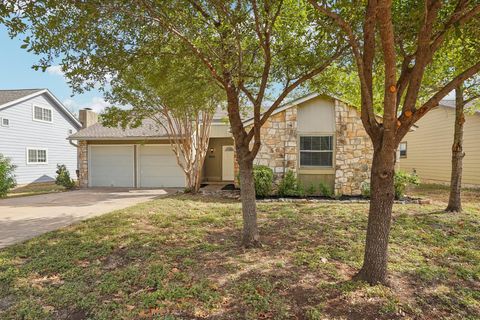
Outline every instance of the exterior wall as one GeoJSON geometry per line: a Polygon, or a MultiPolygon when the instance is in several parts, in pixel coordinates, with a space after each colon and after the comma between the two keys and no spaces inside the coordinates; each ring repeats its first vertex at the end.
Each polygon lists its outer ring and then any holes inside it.
{"type": "MultiPolygon", "coordinates": [[[[409,172],[416,171],[422,181],[429,182],[449,184],[451,171],[451,160],[455,115],[455,111],[453,108],[440,106],[426,114],[417,124],[418,128],[414,131],[408,133],[402,142],[407,142],[407,157],[399,159],[399,169],[409,172]]],[[[465,185],[480,186],[480,114],[471,114],[466,116],[466,121],[464,127],[464,153],[462,183],[465,185]]]]}
{"type": "Polygon", "coordinates": [[[371,164],[373,157],[373,148],[370,138],[364,129],[360,116],[360,113],[356,108],[350,107],[339,101],[335,101],[336,127],[336,143],[335,166],[335,186],[334,190],[336,195],[360,195],[362,184],[370,181],[371,164]]]}
{"type": "Polygon", "coordinates": [[[72,133],[77,131],[77,127],[70,118],[45,95],[40,95],[31,99],[0,110],[0,117],[8,118],[10,122],[9,128],[0,126],[0,153],[7,157],[11,158],[13,163],[17,166],[15,173],[18,184],[24,184],[53,181],[57,173],[55,173],[57,164],[65,164],[69,170],[71,177],[76,178],[75,172],[77,168],[77,148],[68,142],[67,137],[72,133]],[[48,164],[27,164],[27,148],[42,148],[47,149],[47,156],[48,164]],[[37,105],[41,107],[48,107],[54,110],[52,113],[52,123],[39,122],[33,120],[33,105],[37,105]]]}
{"type": "Polygon", "coordinates": [[[262,145],[255,160],[255,164],[268,166],[273,170],[276,179],[280,179],[289,170],[296,172],[297,168],[297,108],[292,107],[270,117],[261,129],[262,145]]]}
{"type": "Polygon", "coordinates": [[[234,143],[232,138],[210,138],[208,150],[203,169],[203,179],[206,181],[222,181],[222,146],[233,146],[234,143]],[[213,149],[213,152],[210,151],[213,149]]]}
{"type": "MultiPolygon", "coordinates": [[[[346,105],[334,99],[318,97],[287,109],[272,116],[261,129],[262,145],[254,164],[266,165],[273,169],[277,180],[281,179],[286,171],[291,170],[295,172],[306,188],[311,184],[318,186],[319,182],[330,186],[336,195],[360,195],[362,184],[369,181],[373,149],[369,138],[360,119],[360,113],[354,108],[346,105]],[[333,135],[334,143],[333,166],[329,168],[323,167],[301,167],[299,163],[299,137],[303,134],[319,135],[324,134],[333,135]]],[[[235,171],[238,172],[238,164],[235,171]]]]}

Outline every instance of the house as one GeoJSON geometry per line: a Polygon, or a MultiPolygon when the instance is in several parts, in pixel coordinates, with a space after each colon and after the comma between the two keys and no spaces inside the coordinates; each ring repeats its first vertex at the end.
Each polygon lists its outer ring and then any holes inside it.
{"type": "Polygon", "coordinates": [[[74,178],[77,167],[76,147],[67,140],[68,136],[80,129],[81,125],[74,115],[47,89],[23,89],[21,90],[0,90],[0,153],[11,159],[16,168],[15,172],[17,183],[20,185],[38,182],[49,182],[55,179],[56,164],[65,164],[74,178]]]}
{"type": "MultiPolygon", "coordinates": [[[[417,128],[406,135],[399,147],[399,161],[398,165],[400,169],[407,172],[411,172],[415,171],[423,182],[446,184],[450,184],[452,148],[454,132],[455,114],[455,102],[451,100],[442,100],[440,105],[431,111],[417,122],[417,128]]],[[[474,113],[467,113],[465,117],[464,132],[464,141],[463,148],[466,155],[463,160],[463,168],[462,181],[464,186],[480,186],[480,112],[474,113]]]]}
{"type": "MultiPolygon", "coordinates": [[[[325,183],[337,194],[349,195],[360,194],[362,184],[370,179],[370,165],[373,153],[370,140],[361,123],[359,111],[334,98],[317,94],[310,94],[284,105],[276,110],[262,128],[262,145],[255,162],[273,168],[276,178],[282,177],[288,170],[293,170],[304,185],[325,183]]],[[[99,124],[94,113],[90,110],[81,110],[79,114],[85,128],[68,138],[78,141],[79,171],[79,178],[81,187],[184,187],[185,178],[170,147],[166,132],[159,128],[149,121],[145,121],[140,127],[123,130],[119,128],[106,128],[99,124]]],[[[213,121],[207,157],[204,166],[204,182],[234,182],[238,169],[235,159],[234,142],[227,123],[218,116],[213,121]]],[[[245,119],[245,126],[252,125],[252,119],[245,119]]]]}

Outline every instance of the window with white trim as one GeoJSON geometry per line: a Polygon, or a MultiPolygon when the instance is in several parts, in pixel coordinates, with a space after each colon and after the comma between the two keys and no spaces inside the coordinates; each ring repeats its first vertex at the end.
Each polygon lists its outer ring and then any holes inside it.
{"type": "Polygon", "coordinates": [[[44,108],[39,106],[34,106],[33,116],[34,120],[46,122],[52,122],[52,109],[48,108],[44,108]]]}
{"type": "Polygon", "coordinates": [[[401,142],[399,145],[399,153],[401,158],[406,158],[407,156],[407,142],[401,142]]]}
{"type": "Polygon", "coordinates": [[[7,118],[0,118],[1,120],[1,126],[5,127],[9,127],[9,119],[7,118]]]}
{"type": "Polygon", "coordinates": [[[48,162],[47,153],[47,149],[40,149],[31,148],[27,149],[27,164],[47,164],[48,162]]]}
{"type": "Polygon", "coordinates": [[[333,167],[333,135],[326,136],[300,136],[300,167],[333,167]]]}

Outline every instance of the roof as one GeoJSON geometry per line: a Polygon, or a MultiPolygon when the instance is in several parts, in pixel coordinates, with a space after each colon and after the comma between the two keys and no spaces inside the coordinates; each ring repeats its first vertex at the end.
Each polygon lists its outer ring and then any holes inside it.
{"type": "Polygon", "coordinates": [[[142,125],[136,128],[128,128],[124,129],[120,126],[116,127],[106,127],[99,123],[97,123],[81,130],[68,137],[69,140],[133,140],[164,139],[169,137],[165,130],[150,119],[144,119],[142,125]]]}
{"type": "MultiPolygon", "coordinates": [[[[439,106],[444,107],[452,108],[455,109],[456,107],[455,100],[451,99],[440,100],[439,106]]],[[[471,101],[466,104],[467,109],[468,107],[472,107],[474,105],[475,101],[471,101]]],[[[475,113],[480,114],[480,110],[476,110],[475,113]]]]}
{"type": "Polygon", "coordinates": [[[15,89],[13,90],[0,90],[0,110],[22,102],[43,94],[47,95],[59,108],[66,115],[70,118],[75,125],[79,128],[81,127],[81,123],[51,92],[47,89],[15,89]]]}

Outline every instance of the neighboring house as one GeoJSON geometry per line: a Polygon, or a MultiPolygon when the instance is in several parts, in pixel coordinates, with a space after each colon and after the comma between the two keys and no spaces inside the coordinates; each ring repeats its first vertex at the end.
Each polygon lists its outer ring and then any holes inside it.
{"type": "MultiPolygon", "coordinates": [[[[424,117],[417,122],[417,128],[406,135],[399,147],[399,168],[404,171],[411,172],[415,171],[423,182],[428,182],[446,184],[450,183],[452,148],[454,132],[455,112],[455,102],[451,100],[443,100],[438,107],[431,111],[424,117]]],[[[462,181],[465,186],[480,186],[480,112],[472,114],[466,113],[466,121],[464,125],[464,141],[463,148],[466,155],[463,160],[463,168],[462,181]]]]}
{"type": "Polygon", "coordinates": [[[67,140],[68,136],[75,132],[81,127],[80,123],[48,89],[25,89],[23,90],[0,90],[0,153],[11,159],[16,168],[15,172],[17,183],[20,185],[38,182],[49,182],[55,179],[56,164],[65,164],[74,178],[77,167],[76,147],[67,140]]]}
{"type": "MultiPolygon", "coordinates": [[[[288,169],[294,171],[304,185],[325,183],[338,195],[342,194],[349,195],[360,194],[362,183],[369,180],[371,159],[373,152],[369,138],[364,129],[357,110],[333,98],[316,94],[311,94],[279,107],[262,128],[262,147],[257,156],[256,163],[267,165],[273,169],[277,178],[281,178],[288,169]]],[[[80,110],[80,119],[89,119],[83,122],[86,127],[68,138],[78,141],[79,169],[80,184],[84,187],[185,187],[185,178],[170,147],[166,133],[149,121],[145,121],[141,127],[134,129],[106,128],[97,123],[95,114],[90,110],[80,110]]],[[[212,126],[210,141],[203,174],[205,183],[226,182],[234,182],[238,168],[235,161],[234,143],[224,116],[216,116],[212,126]]],[[[249,126],[253,122],[247,118],[244,125],[249,126]]]]}

